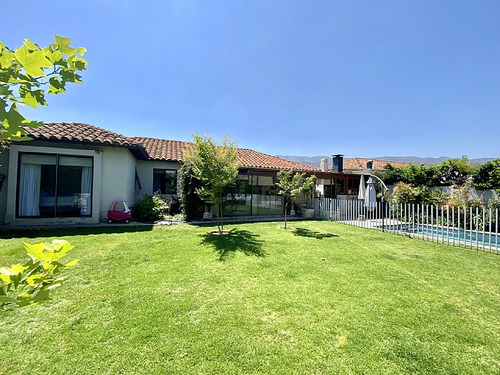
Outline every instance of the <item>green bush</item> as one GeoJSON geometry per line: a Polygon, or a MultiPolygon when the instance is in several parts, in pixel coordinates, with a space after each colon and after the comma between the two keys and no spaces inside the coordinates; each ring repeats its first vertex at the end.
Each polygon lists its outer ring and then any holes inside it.
{"type": "Polygon", "coordinates": [[[494,191],[492,196],[488,203],[488,207],[492,209],[492,210],[496,209],[500,209],[500,190],[495,190],[497,191],[494,191]]]}
{"type": "MultiPolygon", "coordinates": [[[[425,166],[424,164],[416,165],[412,163],[404,167],[394,167],[389,164],[385,166],[383,171],[378,172],[375,174],[388,184],[394,184],[401,182],[418,186],[425,186],[429,187],[438,186],[449,186],[451,185],[460,186],[464,184],[471,178],[475,178],[478,172],[477,166],[473,164],[469,164],[467,157],[464,156],[460,159],[452,159],[444,161],[440,164],[425,166]]],[[[483,173],[485,179],[489,181],[490,169],[494,169],[493,166],[483,173]]]]}
{"type": "Polygon", "coordinates": [[[78,261],[77,260],[64,264],[59,261],[74,247],[68,241],[58,240],[53,240],[51,244],[38,243],[33,245],[25,243],[25,248],[30,259],[28,262],[23,265],[19,263],[8,268],[4,267],[0,268],[0,307],[20,306],[33,305],[50,298],[50,292],[61,285],[65,277],[56,276],[61,270],[75,265],[78,261]]]}
{"type": "Polygon", "coordinates": [[[464,184],[464,185],[454,188],[451,196],[449,200],[446,204],[450,206],[473,208],[483,208],[484,204],[483,199],[475,194],[472,187],[472,183],[469,181],[464,184]]]}
{"type": "Polygon", "coordinates": [[[146,194],[137,202],[133,208],[133,215],[137,220],[142,221],[155,221],[164,218],[165,209],[168,205],[166,201],[162,197],[158,195],[151,196],[146,194]]]}
{"type": "Polygon", "coordinates": [[[488,162],[483,165],[479,167],[478,171],[474,177],[474,182],[476,186],[481,189],[500,189],[500,159],[496,159],[488,162]]]}

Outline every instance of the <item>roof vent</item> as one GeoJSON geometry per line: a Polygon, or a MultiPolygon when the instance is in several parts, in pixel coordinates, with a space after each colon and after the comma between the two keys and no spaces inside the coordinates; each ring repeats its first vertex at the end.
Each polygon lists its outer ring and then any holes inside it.
{"type": "Polygon", "coordinates": [[[328,159],[326,158],[322,158],[320,162],[320,169],[324,172],[328,172],[329,162],[328,164],[328,159]]]}

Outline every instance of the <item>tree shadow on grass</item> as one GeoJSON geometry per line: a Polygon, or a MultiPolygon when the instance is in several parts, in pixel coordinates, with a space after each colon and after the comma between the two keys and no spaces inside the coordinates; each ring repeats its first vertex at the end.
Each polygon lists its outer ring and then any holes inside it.
{"type": "Polygon", "coordinates": [[[201,235],[202,239],[202,244],[212,246],[219,255],[219,261],[225,261],[230,257],[234,256],[236,252],[241,252],[248,256],[254,256],[263,257],[266,255],[262,247],[263,240],[258,239],[259,236],[249,231],[232,229],[227,235],[220,235],[212,234],[211,232],[201,235]]]}
{"type": "Polygon", "coordinates": [[[296,228],[293,232],[293,234],[297,236],[304,237],[320,239],[327,238],[338,237],[338,235],[330,233],[325,233],[314,231],[304,228],[296,228]]]}

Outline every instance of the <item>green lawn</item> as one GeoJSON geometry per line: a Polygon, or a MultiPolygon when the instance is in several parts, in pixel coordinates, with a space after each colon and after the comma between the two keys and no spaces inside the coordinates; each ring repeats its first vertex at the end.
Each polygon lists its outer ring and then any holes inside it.
{"type": "Polygon", "coordinates": [[[486,373],[500,373],[500,256],[421,241],[327,222],[290,222],[295,231],[280,230],[281,222],[228,225],[232,235],[223,237],[206,234],[212,227],[179,226],[145,227],[123,227],[109,229],[28,233],[29,237],[0,239],[0,264],[7,265],[24,260],[23,240],[33,243],[57,237],[67,239],[77,247],[67,259],[80,258],[80,264],[66,272],[69,277],[65,285],[54,293],[52,302],[30,307],[0,312],[1,374],[148,374],[152,373],[207,374],[295,374],[486,373]]]}

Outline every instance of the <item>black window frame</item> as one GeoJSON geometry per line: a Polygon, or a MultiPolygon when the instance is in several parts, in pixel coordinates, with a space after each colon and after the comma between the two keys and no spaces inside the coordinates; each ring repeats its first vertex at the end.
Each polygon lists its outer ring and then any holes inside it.
{"type": "Polygon", "coordinates": [[[93,213],[93,207],[94,193],[93,189],[94,185],[94,157],[92,156],[80,155],[57,153],[29,152],[18,152],[17,169],[16,198],[16,202],[15,217],[25,219],[39,219],[66,218],[91,217],[93,213]],[[54,215],[53,217],[31,216],[27,216],[19,215],[19,201],[20,195],[19,191],[21,172],[21,159],[22,155],[41,155],[56,156],[56,161],[55,186],[54,215]],[[57,190],[59,159],[60,156],[65,157],[74,157],[91,159],[92,171],[91,193],[90,202],[90,212],[88,215],[68,216],[57,216],[57,190]]]}
{"type": "MultiPolygon", "coordinates": [[[[177,169],[167,168],[153,168],[153,183],[152,190],[153,190],[152,194],[156,193],[154,181],[156,172],[161,171],[165,177],[166,173],[167,172],[172,172],[175,176],[174,192],[163,192],[160,185],[160,194],[165,195],[177,195],[178,193],[178,171],[177,169]]],[[[163,187],[164,189],[165,185],[165,183],[163,187]]]]}

